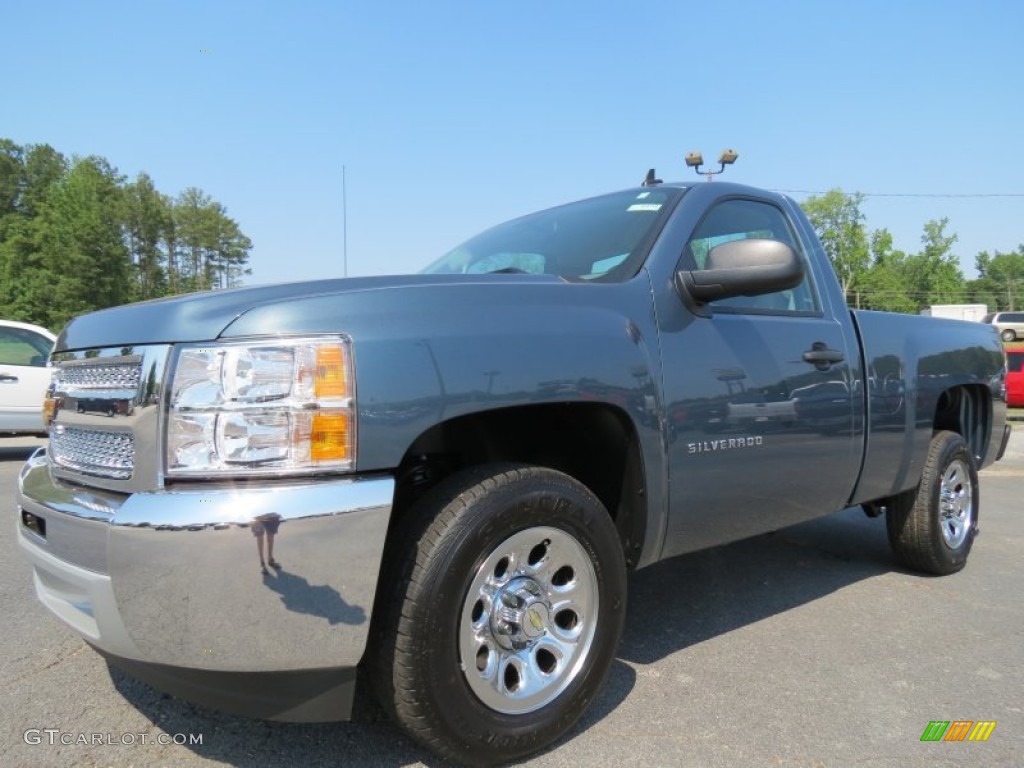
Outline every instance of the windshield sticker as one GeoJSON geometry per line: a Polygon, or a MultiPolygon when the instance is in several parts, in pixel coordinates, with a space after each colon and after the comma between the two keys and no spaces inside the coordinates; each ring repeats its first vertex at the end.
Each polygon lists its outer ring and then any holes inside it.
{"type": "Polygon", "coordinates": [[[647,198],[650,194],[649,190],[638,194],[636,199],[643,199],[647,198]]]}
{"type": "Polygon", "coordinates": [[[641,204],[633,204],[628,207],[627,211],[658,211],[662,206],[661,204],[651,203],[645,203],[641,204]]]}

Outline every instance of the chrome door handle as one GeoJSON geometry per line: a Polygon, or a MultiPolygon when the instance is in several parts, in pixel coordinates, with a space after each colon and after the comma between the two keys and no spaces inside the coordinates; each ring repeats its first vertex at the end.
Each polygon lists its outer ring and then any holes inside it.
{"type": "Polygon", "coordinates": [[[805,362],[812,363],[820,370],[828,370],[832,365],[843,361],[845,357],[841,351],[828,348],[824,342],[814,342],[812,349],[804,352],[802,357],[805,362]]]}

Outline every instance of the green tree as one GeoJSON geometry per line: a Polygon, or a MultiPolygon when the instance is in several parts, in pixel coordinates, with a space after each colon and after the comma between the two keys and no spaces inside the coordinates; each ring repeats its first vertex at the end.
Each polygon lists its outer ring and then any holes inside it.
{"type": "Polygon", "coordinates": [[[252,244],[248,237],[243,234],[235,221],[228,216],[225,208],[199,189],[192,187],[181,193],[174,204],[174,223],[177,240],[180,244],[179,279],[184,290],[202,290],[236,285],[241,276],[249,273],[245,267],[252,244]]]}
{"type": "Polygon", "coordinates": [[[176,221],[174,204],[172,201],[169,215],[162,233],[166,262],[167,292],[172,295],[182,292],[181,273],[179,266],[181,245],[176,221]]]}
{"type": "Polygon", "coordinates": [[[921,239],[923,247],[921,251],[908,257],[903,268],[906,284],[910,287],[912,295],[918,299],[919,309],[934,304],[958,303],[963,300],[966,286],[957,258],[951,251],[958,237],[954,234],[946,234],[948,218],[926,221],[921,239]]]}
{"type": "MultiPolygon", "coordinates": [[[[23,189],[19,205],[20,213],[29,217],[35,217],[53,189],[69,173],[69,164],[66,158],[50,146],[45,144],[29,146],[25,155],[23,178],[23,189]]],[[[102,158],[96,158],[99,162],[106,163],[102,158]]]]}
{"type": "Polygon", "coordinates": [[[240,284],[241,276],[251,274],[251,270],[245,267],[252,245],[251,240],[240,231],[237,223],[226,215],[226,210],[220,207],[218,219],[218,235],[217,246],[212,258],[211,265],[216,277],[213,288],[229,288],[240,284]]]}
{"type": "Polygon", "coordinates": [[[855,292],[855,305],[864,308],[885,311],[912,313],[917,311],[917,302],[908,293],[905,276],[906,254],[894,248],[892,234],[885,228],[871,232],[870,243],[872,262],[870,268],[865,272],[860,282],[861,289],[855,292]]]}
{"type": "Polygon", "coordinates": [[[124,187],[124,223],[128,249],[135,273],[134,299],[147,299],[165,295],[167,290],[166,257],[162,247],[171,216],[171,202],[156,190],[151,178],[142,172],[134,182],[124,187]]]}
{"type": "Polygon", "coordinates": [[[818,236],[833,266],[844,292],[849,296],[857,289],[870,265],[871,258],[867,231],[864,225],[864,214],[859,210],[864,198],[861,193],[847,194],[836,187],[821,196],[812,196],[805,201],[802,206],[818,236]]]}
{"type": "MultiPolygon", "coordinates": [[[[8,139],[0,139],[0,227],[7,218],[17,213],[17,205],[19,198],[24,166],[23,163],[22,148],[8,139]]],[[[0,228],[0,237],[4,231],[0,228]]]]}
{"type": "Polygon", "coordinates": [[[980,278],[971,285],[976,294],[988,297],[987,303],[992,310],[1016,310],[1024,306],[1024,244],[1020,244],[1016,251],[1003,253],[997,251],[991,256],[986,250],[978,254],[975,262],[980,278]]]}
{"type": "Polygon", "coordinates": [[[68,169],[66,158],[48,145],[31,145],[23,147],[5,139],[0,141],[0,314],[5,317],[48,325],[50,314],[46,294],[50,282],[47,265],[41,251],[43,225],[39,215],[68,169]]]}
{"type": "Polygon", "coordinates": [[[74,315],[123,303],[130,299],[129,254],[122,238],[121,222],[122,204],[119,173],[102,158],[88,157],[74,161],[65,178],[58,183],[40,207],[36,222],[39,251],[36,259],[21,271],[18,287],[21,309],[43,325],[58,328],[74,315]]]}
{"type": "Polygon", "coordinates": [[[180,194],[175,202],[173,212],[176,230],[181,243],[181,256],[178,262],[179,278],[182,289],[189,291],[210,289],[212,282],[208,268],[209,255],[215,249],[217,240],[217,221],[212,199],[201,190],[190,186],[180,194]]]}
{"type": "Polygon", "coordinates": [[[248,271],[247,266],[252,243],[223,207],[197,188],[189,188],[174,200],[160,193],[145,172],[129,184],[105,158],[92,156],[69,161],[49,145],[21,145],[0,137],[0,315],[57,328],[74,315],[130,301],[185,291],[235,286],[248,271]]]}

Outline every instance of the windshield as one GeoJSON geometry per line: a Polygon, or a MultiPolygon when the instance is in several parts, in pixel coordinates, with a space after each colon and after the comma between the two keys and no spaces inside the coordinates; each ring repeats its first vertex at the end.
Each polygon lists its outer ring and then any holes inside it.
{"type": "Polygon", "coordinates": [[[423,270],[427,274],[465,274],[510,273],[546,274],[581,280],[625,280],[635,274],[672,206],[684,190],[675,187],[624,191],[573,203],[526,216],[494,227],[467,241],[423,270]]]}

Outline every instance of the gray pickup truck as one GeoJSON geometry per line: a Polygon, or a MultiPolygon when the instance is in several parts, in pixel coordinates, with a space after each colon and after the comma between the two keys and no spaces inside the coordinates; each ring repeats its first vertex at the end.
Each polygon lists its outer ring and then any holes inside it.
{"type": "Polygon", "coordinates": [[[18,483],[19,542],[31,561],[38,598],[116,665],[176,695],[258,717],[306,722],[350,717],[358,676],[409,735],[451,759],[474,764],[502,763],[541,749],[570,729],[600,690],[617,649],[626,609],[627,573],[662,559],[771,531],[857,504],[872,516],[884,514],[896,559],[910,569],[944,575],[965,566],[979,522],[978,469],[1000,458],[1009,435],[1004,398],[1005,356],[991,325],[849,310],[821,245],[798,206],[786,196],[728,183],[687,185],[655,183],[543,211],[488,229],[415,275],[320,281],[206,293],[116,308],[76,318],[62,331],[53,353],[49,446],[28,460],[18,483]]]}

